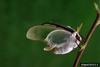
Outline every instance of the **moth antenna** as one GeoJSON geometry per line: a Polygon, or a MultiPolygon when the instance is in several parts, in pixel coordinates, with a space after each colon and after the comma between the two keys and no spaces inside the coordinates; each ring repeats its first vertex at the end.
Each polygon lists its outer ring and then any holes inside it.
{"type": "Polygon", "coordinates": [[[83,25],[83,23],[81,23],[80,26],[78,26],[76,31],[79,33],[83,25]]]}

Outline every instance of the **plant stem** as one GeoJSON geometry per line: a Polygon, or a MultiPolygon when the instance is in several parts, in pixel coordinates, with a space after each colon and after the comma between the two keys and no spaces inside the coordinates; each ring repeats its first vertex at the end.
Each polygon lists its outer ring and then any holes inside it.
{"type": "Polygon", "coordinates": [[[97,11],[97,15],[95,20],[90,29],[87,35],[84,43],[83,46],[77,54],[76,58],[74,62],[73,67],[78,67],[78,65],[82,56],[85,49],[86,48],[89,41],[92,35],[96,29],[97,27],[100,23],[100,14],[99,9],[96,3],[95,6],[95,7],[97,11]]]}

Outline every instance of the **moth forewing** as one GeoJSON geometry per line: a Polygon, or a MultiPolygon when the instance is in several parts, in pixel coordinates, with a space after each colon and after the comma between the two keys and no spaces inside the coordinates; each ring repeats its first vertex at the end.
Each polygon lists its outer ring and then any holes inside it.
{"type": "Polygon", "coordinates": [[[59,28],[57,28],[57,27],[49,25],[38,25],[34,26],[31,26],[33,27],[29,28],[26,34],[26,37],[31,40],[44,40],[45,38],[48,34],[49,33],[54,30],[59,28]]]}

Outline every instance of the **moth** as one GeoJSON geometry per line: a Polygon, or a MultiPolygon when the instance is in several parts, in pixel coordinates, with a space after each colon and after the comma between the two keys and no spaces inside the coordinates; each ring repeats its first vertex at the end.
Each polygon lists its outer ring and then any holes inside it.
{"type": "Polygon", "coordinates": [[[66,54],[70,52],[74,49],[78,47],[79,46],[81,41],[82,41],[82,37],[80,36],[78,31],[69,26],[64,27],[64,26],[58,24],[52,23],[44,23],[39,25],[33,26],[30,28],[29,29],[26,34],[26,37],[31,40],[36,40],[40,41],[38,40],[46,42],[47,46],[47,47],[44,48],[44,51],[53,51],[55,55],[56,54],[66,54]]]}

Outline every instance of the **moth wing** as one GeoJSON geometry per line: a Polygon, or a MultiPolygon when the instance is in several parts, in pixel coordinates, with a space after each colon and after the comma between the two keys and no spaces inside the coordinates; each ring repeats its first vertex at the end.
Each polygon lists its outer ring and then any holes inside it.
{"type": "Polygon", "coordinates": [[[46,24],[44,25],[39,25],[33,26],[30,28],[29,29],[26,34],[26,37],[31,40],[39,40],[43,41],[50,32],[54,30],[59,29],[58,27],[57,29],[57,27],[53,25],[46,24]]]}

